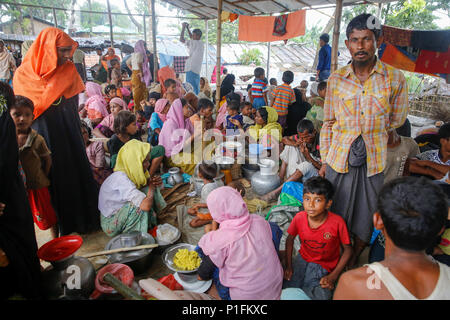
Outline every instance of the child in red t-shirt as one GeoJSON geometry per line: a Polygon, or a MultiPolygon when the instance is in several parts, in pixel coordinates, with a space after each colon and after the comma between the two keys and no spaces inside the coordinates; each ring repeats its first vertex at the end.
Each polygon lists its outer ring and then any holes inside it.
{"type": "Polygon", "coordinates": [[[286,268],[284,274],[285,281],[283,288],[293,287],[302,289],[313,300],[326,300],[331,299],[335,283],[352,255],[352,249],[349,234],[344,219],[338,215],[328,211],[331,205],[334,191],[331,182],[321,177],[314,177],[309,179],[304,183],[303,196],[303,205],[305,210],[296,214],[287,231],[288,235],[286,242],[286,268]],[[302,244],[298,254],[292,262],[294,238],[298,235],[302,244]],[[342,256],[340,252],[341,246],[343,249],[342,256]]]}

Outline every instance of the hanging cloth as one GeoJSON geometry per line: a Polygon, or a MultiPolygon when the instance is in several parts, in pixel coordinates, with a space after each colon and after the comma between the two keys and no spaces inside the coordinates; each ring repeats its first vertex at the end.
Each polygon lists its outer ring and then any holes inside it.
{"type": "Polygon", "coordinates": [[[283,36],[277,36],[273,35],[275,19],[278,17],[270,16],[261,17],[257,16],[249,16],[239,15],[239,28],[238,39],[241,41],[266,42],[286,40],[305,34],[306,10],[300,10],[287,15],[286,32],[283,36]]]}
{"type": "Polygon", "coordinates": [[[281,36],[285,35],[287,31],[286,28],[287,23],[288,19],[288,15],[282,15],[275,18],[274,27],[272,35],[277,36],[281,36]]]}

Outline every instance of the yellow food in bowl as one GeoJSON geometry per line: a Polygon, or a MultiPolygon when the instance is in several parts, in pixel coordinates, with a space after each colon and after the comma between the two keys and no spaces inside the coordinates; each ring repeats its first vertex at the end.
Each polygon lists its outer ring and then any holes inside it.
{"type": "Polygon", "coordinates": [[[201,260],[196,251],[190,251],[187,249],[181,249],[179,250],[178,250],[174,257],[173,261],[176,267],[182,270],[188,271],[197,269],[200,266],[201,260]]]}

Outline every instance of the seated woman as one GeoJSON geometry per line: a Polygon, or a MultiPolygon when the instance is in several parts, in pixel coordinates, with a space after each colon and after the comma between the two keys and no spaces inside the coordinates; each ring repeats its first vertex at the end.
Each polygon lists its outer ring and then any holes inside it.
{"type": "Polygon", "coordinates": [[[126,109],[126,105],[124,101],[120,98],[116,97],[110,101],[110,107],[111,113],[107,116],[95,127],[93,131],[93,135],[99,138],[110,138],[114,133],[114,120],[120,111],[126,109]]]}
{"type": "Polygon", "coordinates": [[[158,100],[157,100],[155,105],[155,109],[150,118],[148,125],[148,133],[147,142],[154,146],[158,146],[158,138],[164,123],[167,118],[167,114],[170,108],[169,100],[163,98],[158,100]]]}
{"type": "Polygon", "coordinates": [[[206,130],[212,129],[214,126],[214,122],[212,116],[214,106],[211,100],[202,98],[204,99],[202,99],[198,100],[198,109],[197,113],[190,117],[190,121],[195,129],[195,125],[197,121],[202,121],[203,118],[203,125],[206,130]]]}
{"type": "Polygon", "coordinates": [[[152,156],[151,148],[150,144],[134,140],[129,140],[121,149],[117,158],[117,163],[113,173],[105,180],[100,189],[98,206],[101,213],[101,227],[106,234],[111,237],[124,233],[128,233],[133,231],[148,232],[148,230],[157,224],[157,219],[156,214],[166,205],[157,187],[163,183],[159,176],[153,176],[151,172],[155,162],[152,156]]]}
{"type": "Polygon", "coordinates": [[[206,202],[208,196],[211,192],[219,187],[214,180],[217,174],[218,167],[215,163],[209,164],[203,162],[199,165],[198,172],[198,177],[202,179],[204,184],[201,191],[201,198],[200,203],[198,203],[189,208],[187,212],[190,216],[191,215],[196,217],[190,222],[190,226],[194,228],[199,227],[212,222],[212,217],[209,212],[206,202]]]}
{"type": "Polygon", "coordinates": [[[209,294],[222,299],[243,300],[280,300],[283,278],[283,271],[272,236],[272,230],[270,224],[264,218],[254,214],[249,214],[247,207],[239,192],[231,187],[226,186],[213,190],[207,198],[207,204],[214,221],[219,224],[218,230],[210,225],[205,226],[206,234],[200,239],[197,250],[202,258],[202,262],[198,271],[199,279],[204,280],[213,279],[214,284],[210,290],[209,294]],[[218,268],[218,276],[215,269],[218,268]]]}
{"type": "Polygon", "coordinates": [[[111,169],[107,167],[105,156],[105,152],[102,141],[90,141],[91,136],[91,130],[85,122],[81,121],[81,125],[82,133],[84,141],[86,148],[86,152],[93,174],[94,179],[100,187],[106,178],[112,173],[111,169]]]}
{"type": "Polygon", "coordinates": [[[85,104],[85,108],[87,111],[88,117],[90,120],[93,127],[97,126],[107,115],[108,117],[107,103],[103,96],[101,86],[93,82],[86,82],[86,94],[88,98],[85,104]]]}
{"type": "Polygon", "coordinates": [[[255,122],[256,123],[254,126],[250,126],[247,131],[252,139],[257,143],[262,144],[264,148],[278,149],[279,143],[282,138],[282,129],[281,125],[277,122],[278,118],[278,113],[274,108],[270,107],[262,107],[256,111],[255,122]]]}
{"type": "Polygon", "coordinates": [[[194,129],[189,119],[193,114],[192,110],[184,99],[176,99],[173,103],[167,115],[167,119],[159,135],[159,145],[165,146],[165,154],[168,159],[167,164],[171,167],[175,166],[180,168],[185,173],[193,175],[196,164],[193,158],[194,152],[189,149],[196,136],[194,134],[194,129]],[[187,148],[191,152],[182,152],[187,148]]]}
{"type": "Polygon", "coordinates": [[[201,92],[209,99],[211,99],[211,89],[208,81],[205,77],[201,77],[200,80],[200,92],[201,92]]]}

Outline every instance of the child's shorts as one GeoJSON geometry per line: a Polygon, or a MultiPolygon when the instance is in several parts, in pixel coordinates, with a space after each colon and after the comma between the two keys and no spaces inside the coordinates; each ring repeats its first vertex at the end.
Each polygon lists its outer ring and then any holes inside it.
{"type": "Polygon", "coordinates": [[[258,98],[254,98],[252,107],[258,110],[260,107],[266,106],[266,103],[263,97],[256,97],[258,98]]]}
{"type": "Polygon", "coordinates": [[[42,188],[40,189],[28,189],[28,197],[34,221],[38,227],[42,230],[46,230],[55,225],[57,221],[56,214],[51,203],[51,200],[48,188],[42,188]]]}

